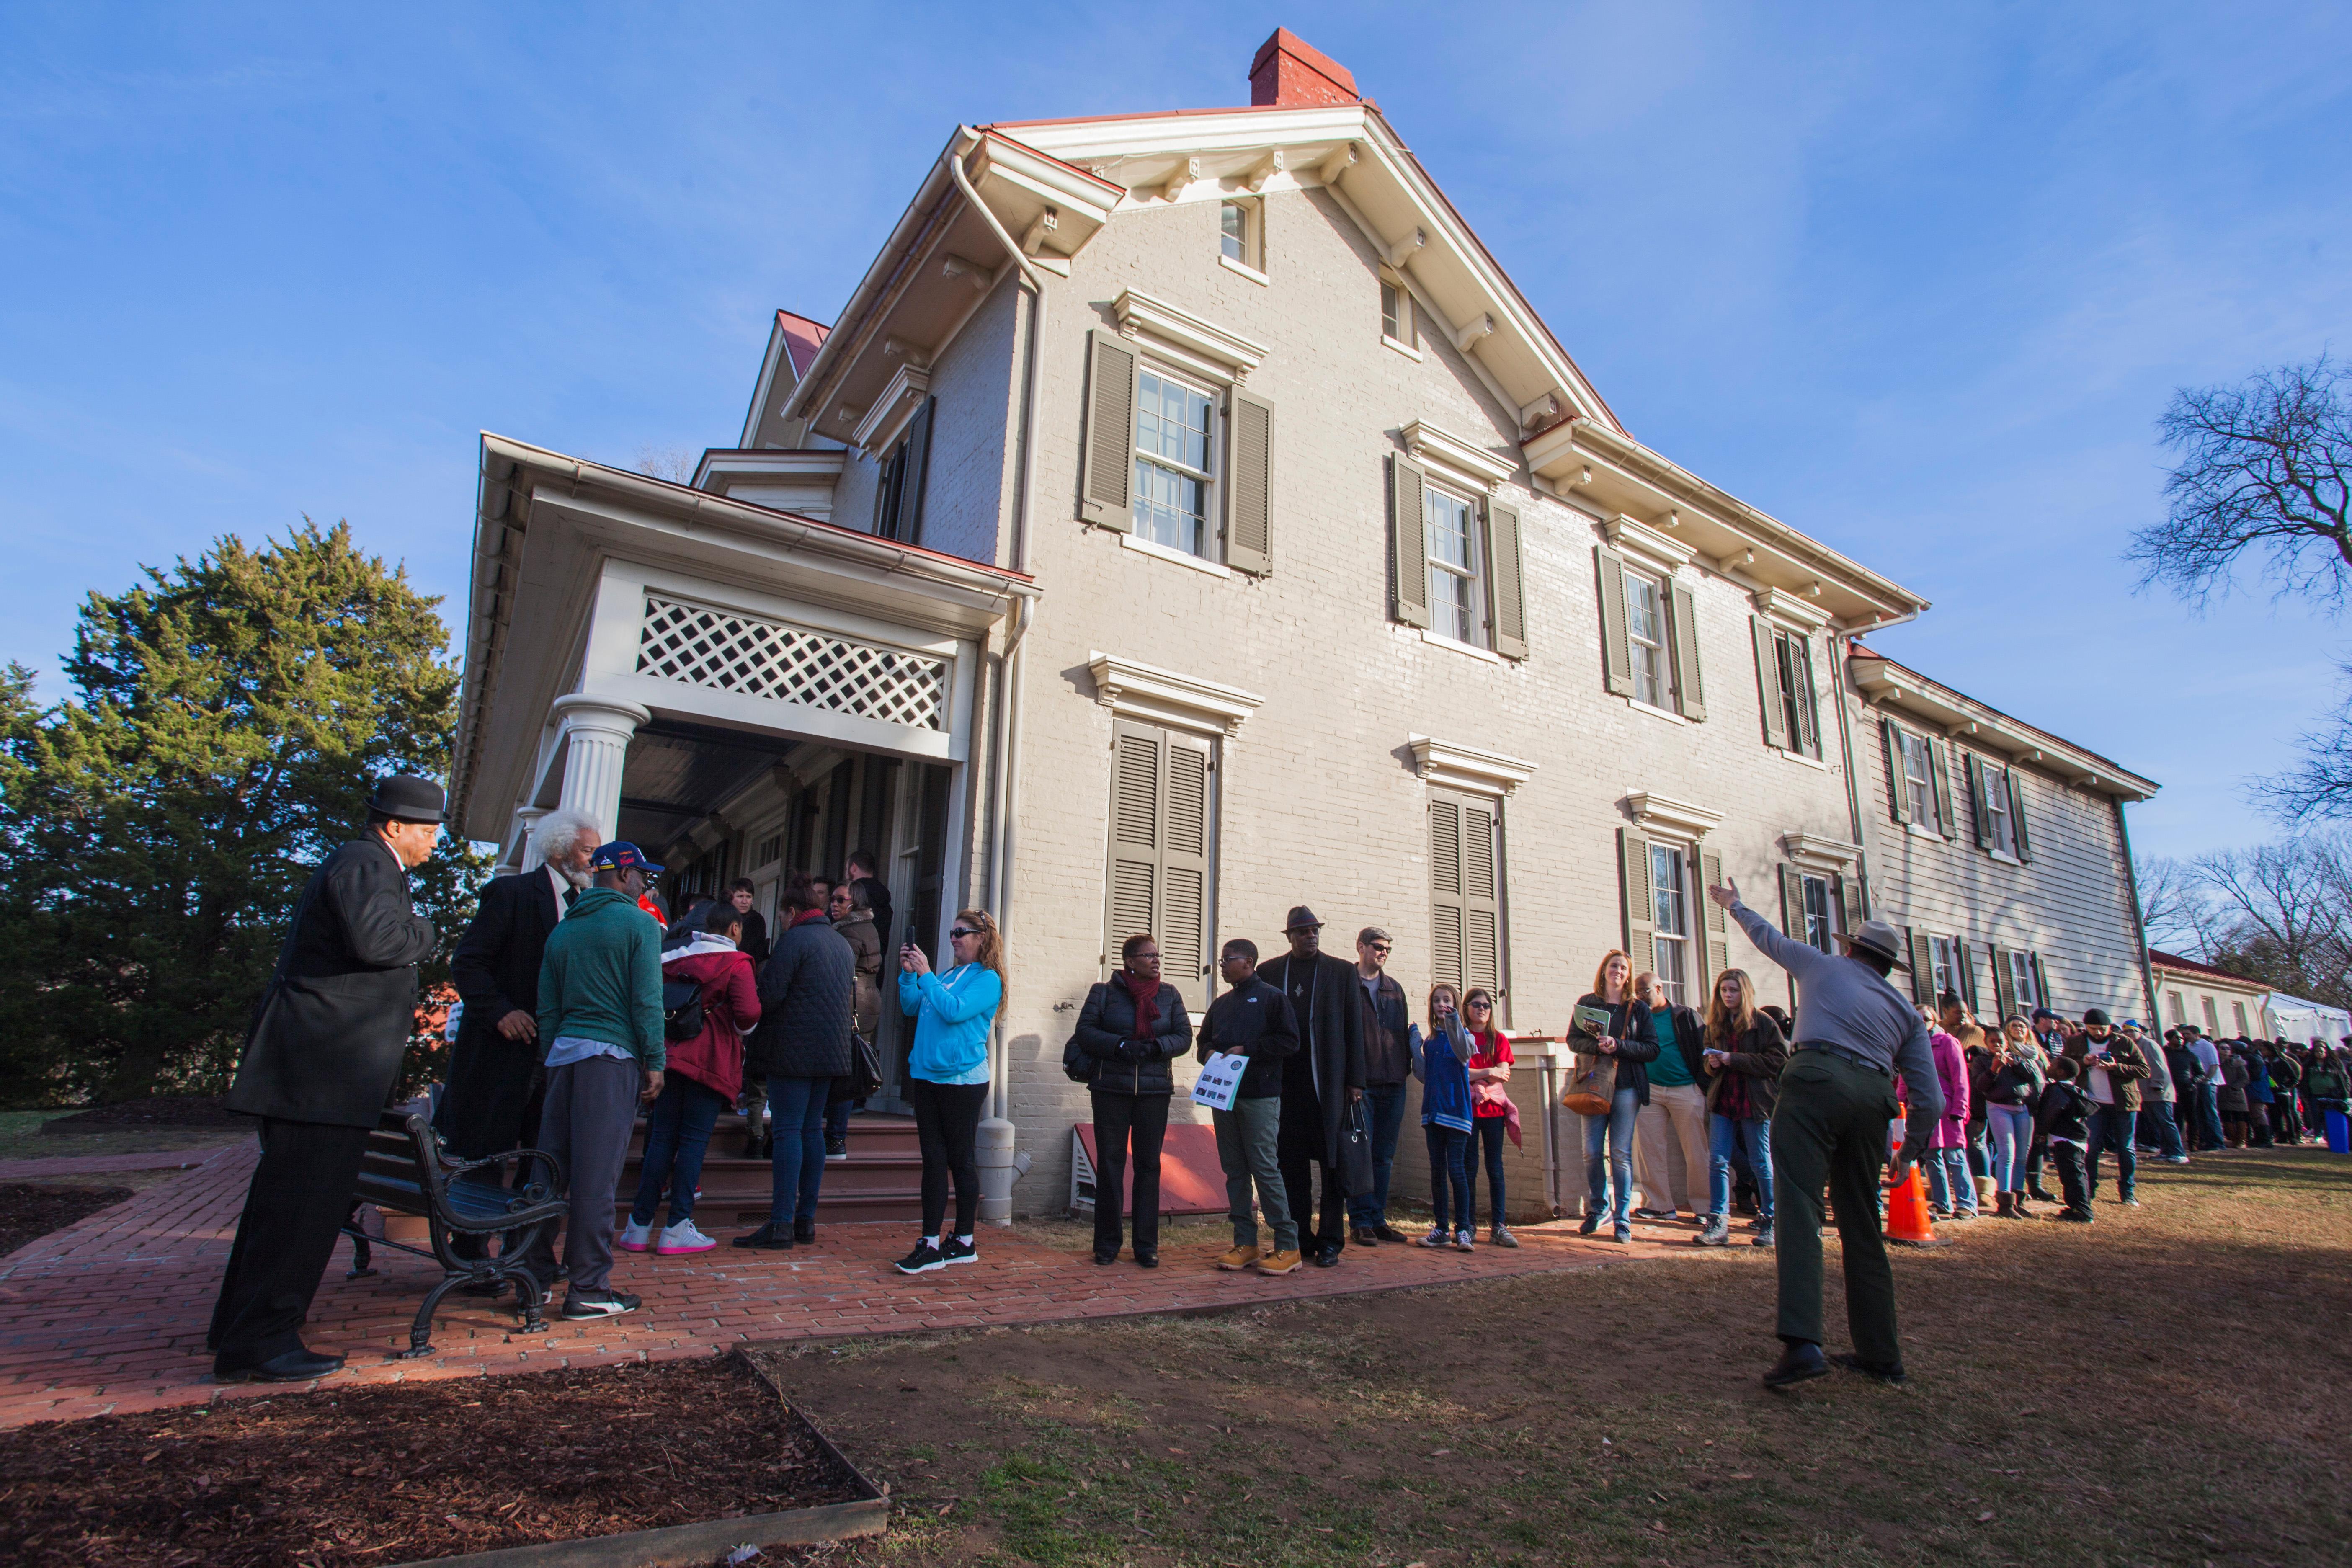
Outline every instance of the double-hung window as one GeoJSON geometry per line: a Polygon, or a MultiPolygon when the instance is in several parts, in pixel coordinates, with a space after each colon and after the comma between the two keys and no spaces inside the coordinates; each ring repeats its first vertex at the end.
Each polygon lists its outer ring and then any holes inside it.
{"type": "Polygon", "coordinates": [[[1150,364],[1137,374],[1134,531],[1136,537],[1192,555],[1209,554],[1215,478],[1212,468],[1217,401],[1208,393],[1150,364]]]}
{"type": "Polygon", "coordinates": [[[1802,903],[1803,940],[1810,945],[1827,954],[1834,952],[1835,920],[1833,898],[1831,879],[1823,875],[1805,874],[1802,879],[1802,903]]]}
{"type": "Polygon", "coordinates": [[[1653,910],[1654,967],[1669,1000],[1683,1005],[1692,1005],[1691,982],[1697,967],[1692,957],[1687,853],[1679,847],[1653,842],[1649,847],[1653,910]]]}
{"type": "Polygon", "coordinates": [[[1413,308],[1410,293],[1401,280],[1383,278],[1381,284],[1381,333],[1386,340],[1402,348],[1411,349],[1415,346],[1413,308]]]}
{"type": "Polygon", "coordinates": [[[1433,632],[1475,647],[1486,647],[1484,590],[1475,503],[1430,483],[1423,489],[1425,568],[1433,632]]]}
{"type": "Polygon", "coordinates": [[[2016,846],[2007,772],[1979,762],[1979,775],[1982,783],[1982,795],[1989,847],[1995,853],[2015,857],[2016,846]]]}
{"type": "Polygon", "coordinates": [[[2234,999],[2231,1004],[2235,1032],[2240,1037],[2248,1035],[2248,1017],[2244,1003],[2234,999]]]}
{"type": "Polygon", "coordinates": [[[1903,774],[1902,787],[1909,806],[1911,821],[1933,831],[1940,831],[1927,738],[1903,731],[1899,737],[1903,774]]]}
{"type": "Polygon", "coordinates": [[[1959,993],[1961,954],[1957,940],[1950,936],[1936,935],[1929,938],[1933,959],[1931,974],[1932,998],[1938,1005],[1944,994],[1959,993]]]}
{"type": "Polygon", "coordinates": [[[1659,709],[1671,709],[1674,704],[1672,664],[1669,652],[1664,589],[1657,579],[1629,569],[1624,574],[1627,639],[1630,647],[1633,700],[1659,709]]]}
{"type": "Polygon", "coordinates": [[[1816,759],[1822,756],[1810,638],[1758,616],[1752,619],[1766,744],[1769,746],[1816,759]]]}
{"type": "MultiPolygon", "coordinates": [[[[2015,1009],[2029,1014],[2033,1008],[2048,1005],[2042,994],[2038,968],[2032,952],[2011,949],[2001,955],[2009,969],[2010,987],[2015,1009]]],[[[2176,992],[2175,996],[2177,1023],[2178,995],[2176,992]]]]}

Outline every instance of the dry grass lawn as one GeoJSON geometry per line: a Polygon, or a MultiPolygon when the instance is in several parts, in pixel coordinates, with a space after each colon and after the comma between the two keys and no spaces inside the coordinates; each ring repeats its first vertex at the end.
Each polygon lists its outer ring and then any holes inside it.
{"type": "Polygon", "coordinates": [[[1756,1382],[1773,1355],[1771,1256],[1743,1247],[1596,1270],[1199,1318],[815,1346],[761,1352],[777,1381],[902,1503],[887,1540],[826,1555],[862,1567],[1014,1563],[1074,1568],[1254,1565],[2085,1563],[2340,1564],[2351,1560],[2352,1162],[2311,1149],[2208,1155],[2190,1167],[2144,1166],[2140,1210],[2103,1200],[2095,1227],[1985,1220],[1948,1229],[1952,1246],[1896,1259],[1911,1385],[1891,1390],[1846,1373],[1778,1395],[1756,1382]]]}

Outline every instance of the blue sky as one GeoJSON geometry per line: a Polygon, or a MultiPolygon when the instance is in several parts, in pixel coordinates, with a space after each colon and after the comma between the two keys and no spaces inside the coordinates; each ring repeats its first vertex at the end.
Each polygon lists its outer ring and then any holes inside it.
{"type": "Polygon", "coordinates": [[[2326,706],[2345,628],[2251,594],[2196,621],[2169,598],[2135,595],[2121,548],[2161,503],[2152,424],[2172,390],[2342,346],[2352,292],[2352,9],[2324,5],[1699,6],[823,6],[171,7],[14,4],[0,16],[0,531],[24,595],[0,630],[0,654],[55,673],[81,597],[210,541],[341,517],[432,591],[461,598],[479,427],[612,461],[735,440],[772,306],[830,318],[956,122],[1247,101],[1247,62],[1274,25],[1286,25],[1352,68],[1640,437],[1720,485],[1927,595],[1938,607],[1882,647],[1982,699],[2162,780],[2166,792],[2132,814],[2140,853],[2187,853],[2267,836],[2242,793],[2326,706]]]}

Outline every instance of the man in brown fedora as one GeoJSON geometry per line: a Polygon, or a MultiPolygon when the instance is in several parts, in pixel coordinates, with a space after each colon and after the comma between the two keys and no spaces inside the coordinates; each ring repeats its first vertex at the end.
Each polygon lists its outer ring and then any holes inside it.
{"type": "Polygon", "coordinates": [[[1258,976],[1288,996],[1301,1047],[1286,1059],[1277,1152],[1291,1215],[1301,1232],[1301,1248],[1318,1268],[1337,1265],[1345,1243],[1348,1194],[1340,1171],[1340,1141],[1348,1107],[1363,1097],[1366,1073],[1360,989],[1355,966],[1344,958],[1320,952],[1321,921],[1304,905],[1290,910],[1286,927],[1291,951],[1259,967],[1258,976]],[[1319,1222],[1310,1237],[1307,1217],[1317,1214],[1313,1166],[1322,1165],[1319,1222]]]}
{"type": "Polygon", "coordinates": [[[1771,1121],[1779,1296],[1778,1326],[1785,1352],[1763,1381],[1775,1389],[1828,1374],[1822,1350],[1822,1193],[1827,1187],[1840,1234],[1853,1352],[1836,1357],[1838,1363],[1889,1384],[1904,1383],[1891,1271],[1877,1211],[1878,1173],[1886,1165],[1898,1182],[1926,1150],[1944,1108],[1925,1024],[1913,1003],[1886,981],[1891,969],[1907,966],[1901,934],[1885,921],[1871,919],[1840,938],[1846,952],[1834,956],[1784,935],[1740,902],[1736,884],[1727,880],[1708,896],[1731,913],[1754,944],[1795,978],[1800,994],[1792,1044],[1771,1121]],[[1906,1137],[1890,1160],[1886,1129],[1898,1111],[1895,1075],[1899,1069],[1905,1088],[1906,1137]]]}
{"type": "Polygon", "coordinates": [[[340,1370],[343,1356],[312,1352],[301,1342],[302,1325],[346,1215],[371,1131],[388,1099],[414,1027],[418,965],[437,942],[434,925],[413,910],[407,872],[430,856],[446,816],[442,788],[428,778],[396,774],[377,785],[361,837],[336,848],[312,874],[293,912],[276,968],[257,1010],[227,1105],[259,1119],[260,1160],[254,1173],[208,1334],[216,1378],[302,1382],[340,1370]]]}

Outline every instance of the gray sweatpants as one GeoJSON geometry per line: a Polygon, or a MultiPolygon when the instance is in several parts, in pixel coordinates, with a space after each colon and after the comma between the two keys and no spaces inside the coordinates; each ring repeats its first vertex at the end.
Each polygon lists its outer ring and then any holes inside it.
{"type": "Polygon", "coordinates": [[[1225,1176],[1235,1246],[1254,1248],[1258,1243],[1258,1224],[1252,1212],[1252,1184],[1255,1177],[1257,1205],[1274,1233],[1276,1251],[1297,1251],[1299,1233],[1287,1207],[1286,1189],[1279,1170],[1277,1146],[1282,1103],[1279,1095],[1235,1099],[1232,1110],[1212,1112],[1221,1166],[1225,1176]]]}
{"type": "MultiPolygon", "coordinates": [[[[570,1209],[567,1220],[564,1258],[571,1291],[607,1289],[613,1258],[616,1196],[639,1102],[643,1078],[634,1060],[599,1056],[549,1069],[537,1146],[556,1156],[568,1173],[570,1209]]],[[[543,1282],[555,1272],[551,1241],[542,1238],[524,1259],[543,1282]]]]}

